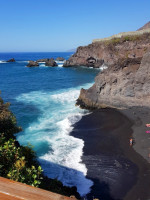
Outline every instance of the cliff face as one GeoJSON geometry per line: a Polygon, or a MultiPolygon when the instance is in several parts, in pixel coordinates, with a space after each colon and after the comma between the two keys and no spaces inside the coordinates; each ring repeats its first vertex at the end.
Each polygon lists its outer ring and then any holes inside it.
{"type": "Polygon", "coordinates": [[[150,86],[149,88],[150,82],[150,49],[144,55],[141,61],[135,58],[126,60],[121,62],[121,61],[116,65],[112,66],[101,73],[95,78],[95,83],[92,87],[87,90],[81,89],[80,95],[76,103],[82,107],[92,108],[109,107],[119,107],[142,106],[150,106],[150,86]]]}
{"type": "Polygon", "coordinates": [[[96,55],[104,59],[104,63],[108,65],[109,67],[98,75],[95,79],[95,83],[92,87],[87,90],[81,89],[80,95],[77,101],[77,105],[79,105],[82,107],[92,108],[109,107],[117,107],[144,106],[150,106],[150,47],[150,34],[145,34],[135,39],[131,38],[125,41],[123,38],[116,44],[111,40],[108,45],[104,48],[104,44],[92,44],[87,47],[81,48],[77,51],[76,55],[87,55],[87,49],[89,50],[88,52],[91,53],[91,56],[96,55]],[[89,46],[91,47],[91,52],[89,46]]]}
{"type": "Polygon", "coordinates": [[[121,59],[126,60],[124,59],[132,58],[130,59],[138,58],[142,59],[143,55],[150,46],[150,33],[145,33],[141,35],[138,35],[126,36],[119,38],[113,38],[113,39],[101,42],[96,42],[84,47],[78,47],[78,48],[75,54],[67,60],[64,64],[65,67],[74,66],[84,66],[99,67],[103,64],[109,66],[116,65],[119,61],[121,59]]]}

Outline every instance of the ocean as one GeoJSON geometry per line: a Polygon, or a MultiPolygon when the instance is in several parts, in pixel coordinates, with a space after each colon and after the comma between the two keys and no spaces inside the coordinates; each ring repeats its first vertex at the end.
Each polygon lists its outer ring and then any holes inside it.
{"type": "Polygon", "coordinates": [[[41,53],[33,52],[31,53],[0,53],[0,85],[1,95],[5,102],[10,102],[11,104],[10,108],[17,118],[18,125],[22,127],[23,131],[16,135],[18,140],[21,145],[32,145],[37,155],[39,161],[46,175],[51,178],[56,178],[62,182],[65,186],[76,186],[79,193],[83,196],[90,192],[90,188],[93,183],[91,180],[86,178],[87,169],[84,163],[82,163],[82,157],[84,144],[83,140],[69,135],[77,121],[78,122],[83,116],[88,114],[88,112],[75,106],[76,99],[78,98],[81,88],[89,88],[93,84],[95,76],[101,71],[98,69],[93,69],[85,67],[76,67],[64,68],[62,67],[63,63],[59,62],[57,67],[46,67],[44,63],[40,63],[40,67],[27,68],[28,60],[35,60],[43,58],[52,58],[63,57],[67,59],[74,53],[70,52],[59,52],[41,53]],[[16,62],[10,63],[4,62],[11,58],[15,58],[16,62]]]}

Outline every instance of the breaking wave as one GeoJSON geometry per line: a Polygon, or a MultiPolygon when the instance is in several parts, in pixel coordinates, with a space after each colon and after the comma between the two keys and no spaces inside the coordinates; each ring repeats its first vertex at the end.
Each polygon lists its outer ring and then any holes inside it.
{"type": "MultiPolygon", "coordinates": [[[[17,97],[17,101],[22,102],[26,104],[32,105],[39,109],[40,114],[37,119],[33,122],[25,129],[23,133],[18,136],[18,139],[21,144],[26,145],[28,142],[32,144],[38,154],[39,160],[43,168],[46,175],[51,178],[56,178],[61,181],[64,185],[69,186],[76,186],[79,193],[83,196],[90,192],[90,188],[93,184],[92,181],[86,178],[87,170],[86,166],[83,164],[81,159],[83,152],[84,141],[69,135],[73,128],[73,125],[82,118],[82,115],[89,114],[75,106],[75,102],[78,97],[80,92],[80,87],[73,89],[62,90],[55,92],[48,92],[36,91],[28,93],[25,93],[17,97]]],[[[87,84],[82,87],[87,88],[92,84],[87,84]]]]}

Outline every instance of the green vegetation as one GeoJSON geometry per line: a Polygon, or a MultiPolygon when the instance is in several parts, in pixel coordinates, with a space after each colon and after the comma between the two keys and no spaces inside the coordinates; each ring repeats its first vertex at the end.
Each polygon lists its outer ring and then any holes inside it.
{"type": "Polygon", "coordinates": [[[14,115],[10,112],[9,107],[9,103],[4,104],[3,100],[0,97],[0,176],[24,183],[37,187],[41,184],[42,176],[42,171],[41,166],[39,166],[35,159],[36,157],[34,152],[31,148],[27,147],[20,146],[18,142],[15,139],[15,138],[14,134],[19,132],[22,129],[19,127],[17,127],[16,119],[14,115]]]}
{"type": "Polygon", "coordinates": [[[118,44],[121,44],[127,41],[134,41],[132,42],[137,41],[149,39],[148,40],[150,39],[150,33],[143,33],[145,34],[137,35],[130,35],[119,37],[113,38],[109,40],[104,41],[104,43],[105,45],[111,47],[109,46],[114,46],[118,44]]]}
{"type": "Polygon", "coordinates": [[[119,42],[120,44],[121,38],[114,38],[110,40],[106,40],[105,42],[105,46],[106,44],[107,46],[111,44],[114,45],[118,44],[119,42]]]}
{"type": "Polygon", "coordinates": [[[4,136],[4,134],[1,134],[0,139],[0,176],[1,176],[30,185],[37,187],[41,184],[42,174],[42,170],[40,166],[37,166],[36,162],[34,160],[35,156],[33,151],[29,147],[25,147],[21,146],[17,147],[14,139],[11,139],[7,140],[4,136]]]}
{"type": "Polygon", "coordinates": [[[37,162],[35,153],[32,149],[31,147],[26,146],[22,146],[17,142],[15,137],[14,134],[15,134],[22,130],[21,128],[17,126],[16,119],[12,112],[9,109],[9,103],[4,103],[2,99],[0,97],[0,176],[31,185],[33,186],[42,188],[54,192],[68,196],[73,195],[77,197],[78,198],[80,198],[80,196],[77,192],[76,187],[68,188],[70,187],[63,186],[63,184],[59,181],[55,179],[50,179],[43,175],[43,171],[41,167],[38,162],[37,162]]]}

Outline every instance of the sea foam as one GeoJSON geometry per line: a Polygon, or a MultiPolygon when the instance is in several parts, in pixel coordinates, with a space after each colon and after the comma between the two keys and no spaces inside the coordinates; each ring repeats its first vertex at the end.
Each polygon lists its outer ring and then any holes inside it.
{"type": "MultiPolygon", "coordinates": [[[[76,186],[79,193],[83,196],[90,192],[90,188],[93,184],[92,181],[86,178],[87,170],[86,166],[83,164],[81,159],[83,152],[84,141],[69,135],[73,128],[73,124],[74,124],[81,119],[83,115],[88,114],[84,111],[75,106],[75,101],[78,97],[80,92],[79,88],[72,89],[62,90],[55,92],[46,92],[38,91],[32,92],[25,94],[20,95],[17,99],[18,101],[35,106],[39,109],[40,113],[37,119],[28,126],[23,133],[18,136],[18,139],[21,144],[27,144],[28,142],[32,144],[37,152],[41,149],[40,146],[43,146],[43,152],[40,152],[39,156],[39,160],[43,168],[46,175],[51,178],[56,178],[61,181],[64,185],[69,186],[76,186]],[[45,150],[46,144],[47,146],[46,150],[45,150]]],[[[85,86],[89,87],[89,84],[85,86]]]]}
{"type": "Polygon", "coordinates": [[[0,60],[0,64],[3,63],[8,63],[6,61],[0,60]]]}

